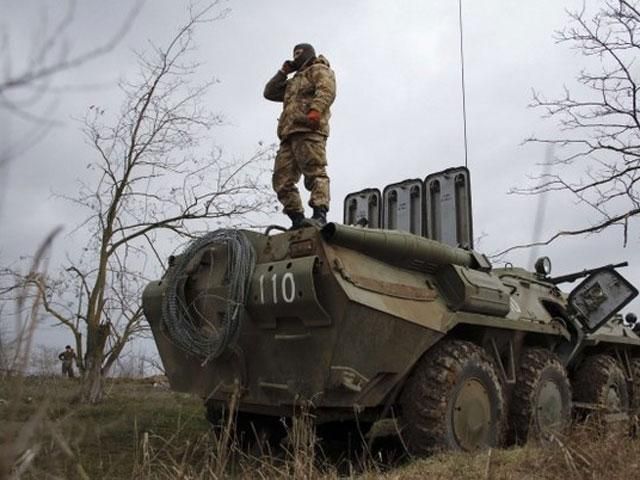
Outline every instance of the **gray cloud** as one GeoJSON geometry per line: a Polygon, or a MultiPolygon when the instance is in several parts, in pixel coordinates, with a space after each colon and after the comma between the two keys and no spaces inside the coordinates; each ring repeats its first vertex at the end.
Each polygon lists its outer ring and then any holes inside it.
{"type": "MultiPolygon", "coordinates": [[[[342,199],[349,192],[420,176],[463,163],[457,2],[364,0],[347,2],[333,0],[311,5],[292,0],[266,2],[256,0],[223,3],[233,10],[225,19],[204,26],[198,33],[197,59],[202,62],[201,78],[218,77],[207,99],[211,109],[225,113],[226,125],[211,132],[209,143],[221,145],[230,156],[249,156],[259,141],[274,142],[279,105],[262,99],[262,88],[298,42],[309,41],[332,62],[338,81],[338,96],[333,110],[332,131],[328,149],[333,199],[330,220],[342,220],[342,199]]],[[[544,148],[534,145],[520,146],[523,139],[533,132],[554,132],[554,125],[541,121],[537,112],[526,109],[533,87],[552,94],[560,93],[563,84],[571,84],[584,59],[565,47],[556,45],[550,35],[566,22],[565,9],[582,5],[577,1],[542,0],[535,2],[487,0],[464,2],[465,40],[470,161],[476,234],[486,233],[481,249],[489,252],[532,240],[532,226],[538,199],[507,196],[510,187],[527,184],[527,177],[540,171],[536,164],[544,159],[544,148]]],[[[79,210],[51,196],[50,191],[74,194],[77,179],[90,174],[85,167],[94,154],[83,141],[77,121],[90,105],[101,105],[109,113],[118,111],[122,99],[115,80],[136,73],[133,50],[150,49],[147,38],[162,44],[185,16],[182,2],[159,0],[146,3],[133,27],[114,51],[59,79],[62,84],[100,85],[60,96],[56,116],[64,123],[2,173],[0,258],[6,262],[33,251],[49,230],[59,223],[69,232],[77,222],[79,210]]],[[[624,250],[619,230],[586,239],[565,239],[539,251],[552,257],[558,273],[625,259],[633,264],[623,274],[640,284],[637,222],[633,222],[629,247],[624,250]]],[[[80,2],[69,40],[74,50],[102,42],[122,24],[131,6],[129,1],[80,2]]],[[[561,226],[576,226],[589,215],[569,199],[550,197],[544,235],[561,226]]],[[[33,12],[43,7],[43,2],[9,0],[2,7],[11,16],[13,29],[27,38],[34,33],[33,12]]],[[[83,240],[75,238],[57,242],[54,260],[60,262],[66,248],[78,248],[83,240]]],[[[508,258],[515,263],[526,262],[529,252],[516,252],[508,258]]],[[[25,126],[15,120],[9,130],[15,138],[25,126]]],[[[11,46],[15,59],[24,53],[15,41],[11,46]]]]}

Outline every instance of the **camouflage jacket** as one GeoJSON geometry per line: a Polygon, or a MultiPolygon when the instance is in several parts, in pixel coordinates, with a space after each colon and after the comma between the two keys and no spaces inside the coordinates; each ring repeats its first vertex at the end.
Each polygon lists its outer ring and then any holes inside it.
{"type": "Polygon", "coordinates": [[[278,137],[283,140],[293,133],[304,132],[315,132],[325,136],[329,135],[330,106],[334,101],[336,93],[335,77],[327,59],[320,55],[308,63],[291,78],[287,80],[287,75],[280,71],[265,85],[264,96],[269,100],[283,102],[283,110],[278,123],[278,137]],[[314,129],[307,119],[306,115],[311,109],[319,111],[321,115],[318,129],[314,129]]]}

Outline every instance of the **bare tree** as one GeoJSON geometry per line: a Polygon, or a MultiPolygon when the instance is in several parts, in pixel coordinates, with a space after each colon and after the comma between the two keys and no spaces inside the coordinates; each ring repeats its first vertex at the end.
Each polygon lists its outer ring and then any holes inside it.
{"type": "Polygon", "coordinates": [[[0,306],[0,378],[11,374],[12,359],[16,356],[14,355],[15,345],[15,339],[9,334],[7,316],[4,312],[7,305],[3,303],[0,306]]]}
{"type": "Polygon", "coordinates": [[[91,182],[83,183],[77,196],[67,198],[91,212],[78,229],[87,234],[87,244],[82,258],[71,261],[63,277],[55,281],[41,282],[39,278],[25,280],[39,286],[45,311],[73,332],[84,372],[82,399],[93,404],[103,397],[103,380],[129,340],[140,334],[143,328],[140,299],[150,265],[162,263],[154,247],[163,232],[188,237],[193,236],[193,223],[198,221],[201,229],[239,220],[262,210],[269,202],[271,192],[262,175],[266,170],[261,163],[272,156],[272,147],[260,147],[250,159],[227,161],[218,148],[206,156],[198,153],[204,135],[212,127],[221,124],[221,118],[205,109],[203,97],[214,81],[196,85],[193,78],[199,64],[192,60],[194,30],[199,25],[214,19],[215,2],[200,11],[191,11],[188,21],[164,47],[153,46],[151,53],[137,55],[140,72],[138,79],[121,82],[124,101],[120,112],[110,119],[107,110],[92,105],[85,121],[84,132],[97,157],[89,166],[94,176],[91,182]],[[73,292],[74,301],[69,302],[69,292],[73,292]]]}
{"type": "MultiPolygon", "coordinates": [[[[7,175],[3,170],[11,160],[15,159],[43,139],[57,123],[55,108],[60,96],[83,87],[82,85],[62,85],[60,79],[64,74],[78,69],[112,51],[122,39],[131,26],[142,6],[142,1],[135,1],[117,30],[110,37],[94,44],[85,43],[77,49],[73,47],[79,43],[73,40],[73,27],[77,22],[77,0],[67,0],[53,6],[54,15],[50,16],[48,6],[32,2],[35,11],[24,19],[31,22],[28,38],[18,38],[14,36],[16,31],[25,30],[25,25],[20,25],[12,15],[7,15],[4,22],[0,22],[0,116],[3,126],[0,145],[0,192],[7,175]],[[21,124],[18,133],[11,128],[16,122],[21,124]]],[[[23,282],[19,284],[0,285],[0,295],[11,298],[11,302],[0,305],[0,363],[0,368],[11,373],[21,373],[30,353],[25,350],[25,344],[30,344],[35,323],[26,320],[37,321],[37,309],[29,311],[33,305],[41,305],[40,293],[31,285],[28,289],[23,282]],[[7,325],[13,320],[15,326],[10,330],[7,325]]],[[[42,247],[51,248],[51,240],[60,232],[56,227],[46,238],[34,258],[34,262],[39,260],[38,255],[44,254],[42,247]]],[[[46,276],[32,269],[22,276],[32,278],[46,276]]],[[[8,272],[13,280],[16,275],[10,269],[3,269],[3,280],[7,279],[8,272]]]]}
{"type": "MultiPolygon", "coordinates": [[[[19,282],[19,284],[1,284],[0,294],[14,293],[16,313],[13,317],[15,324],[9,343],[11,347],[6,358],[7,371],[0,373],[17,376],[17,382],[13,383],[9,391],[9,406],[5,419],[17,419],[24,387],[24,376],[31,356],[34,333],[36,329],[42,301],[39,288],[30,282],[19,282]]],[[[36,454],[31,455],[20,467],[17,466],[26,451],[38,452],[40,447],[36,439],[38,426],[42,425],[47,405],[42,405],[19,430],[15,436],[11,435],[0,441],[0,478],[15,478],[31,464],[36,454]]],[[[59,231],[58,229],[50,233],[34,254],[25,278],[41,277],[48,267],[48,258],[52,243],[59,231]]],[[[0,331],[5,327],[6,316],[1,315],[0,331]]],[[[4,337],[0,346],[8,345],[4,337]]],[[[3,313],[7,304],[2,304],[3,313]]]]}
{"type": "Polygon", "coordinates": [[[28,367],[33,344],[34,333],[38,325],[43,298],[41,285],[45,284],[44,278],[48,269],[48,261],[50,249],[55,238],[60,232],[59,228],[51,232],[38,248],[30,262],[27,273],[22,273],[6,268],[0,269],[0,298],[3,302],[1,304],[0,328],[3,334],[1,346],[10,348],[3,352],[3,362],[6,366],[5,373],[22,376],[28,367]],[[7,334],[7,321],[9,317],[13,319],[14,324],[11,334],[7,334]],[[14,306],[15,311],[12,316],[5,313],[9,306],[14,306]]]}
{"type": "Polygon", "coordinates": [[[35,347],[32,352],[30,358],[30,370],[33,374],[51,377],[60,374],[60,366],[57,360],[60,349],[53,346],[40,344],[35,347]]]}
{"type": "Polygon", "coordinates": [[[118,357],[112,369],[112,376],[123,378],[136,378],[141,379],[146,376],[147,371],[152,371],[157,374],[158,370],[154,368],[153,358],[149,359],[146,355],[139,350],[133,350],[129,348],[118,357]]]}
{"type": "Polygon", "coordinates": [[[577,77],[578,87],[571,89],[565,86],[563,97],[550,100],[535,91],[531,107],[545,110],[545,117],[555,120],[560,127],[558,135],[549,137],[532,136],[527,141],[555,145],[556,153],[545,174],[534,178],[536,186],[513,189],[513,193],[528,195],[544,195],[548,193],[568,193],[594,214],[590,223],[556,232],[544,241],[513,247],[498,254],[503,254],[515,248],[548,244],[561,236],[581,235],[600,232],[611,227],[621,227],[625,246],[628,240],[630,221],[640,213],[640,192],[637,185],[640,175],[640,63],[640,12],[637,1],[609,0],[599,3],[595,12],[584,7],[579,11],[568,12],[570,20],[567,27],[556,34],[557,42],[569,45],[584,55],[586,64],[577,77]]]}
{"type": "Polygon", "coordinates": [[[21,39],[14,38],[9,23],[0,25],[0,113],[5,123],[14,120],[21,122],[24,127],[21,133],[12,138],[7,135],[0,146],[0,170],[12,159],[20,155],[37,143],[58,123],[53,113],[60,95],[79,89],[80,85],[68,86],[61,85],[59,80],[64,73],[76,70],[112,51],[118,44],[130,28],[142,6],[140,1],[135,2],[119,27],[111,36],[100,43],[82,48],[71,48],[81,42],[72,41],[72,28],[76,22],[77,0],[67,0],[65,5],[56,5],[56,19],[52,19],[45,5],[36,6],[40,19],[31,18],[34,23],[28,45],[21,39]]]}
{"type": "MultiPolygon", "coordinates": [[[[0,303],[0,378],[12,375],[14,369],[17,349],[17,335],[13,335],[14,328],[10,330],[10,324],[13,316],[6,313],[9,306],[9,302],[0,303]]],[[[0,287],[0,295],[6,294],[6,288],[0,287]]]]}
{"type": "MultiPolygon", "coordinates": [[[[87,285],[82,282],[83,273],[74,265],[52,275],[46,272],[33,272],[23,273],[19,267],[12,266],[0,268],[0,280],[3,285],[0,289],[0,306],[4,309],[14,306],[15,311],[13,315],[8,314],[3,317],[3,323],[10,321],[11,317],[16,317],[16,335],[6,335],[8,341],[18,345],[21,343],[22,329],[26,328],[26,323],[20,319],[28,316],[28,310],[33,302],[37,302],[41,310],[34,318],[35,325],[28,327],[33,328],[42,323],[48,323],[53,327],[65,325],[73,336],[75,349],[78,355],[77,364],[80,372],[84,372],[83,350],[84,351],[85,312],[87,300],[87,285]]],[[[77,263],[84,269],[84,261],[67,258],[69,264],[77,263]]]]}

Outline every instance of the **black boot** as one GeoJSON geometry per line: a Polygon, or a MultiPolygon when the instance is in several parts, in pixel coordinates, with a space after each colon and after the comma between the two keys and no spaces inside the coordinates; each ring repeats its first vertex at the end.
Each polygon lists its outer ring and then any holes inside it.
{"type": "Polygon", "coordinates": [[[321,227],[327,223],[326,216],[328,209],[324,206],[317,207],[313,207],[313,214],[311,220],[317,225],[321,227]]]}
{"type": "Polygon", "coordinates": [[[287,213],[287,214],[291,220],[292,224],[292,225],[289,230],[294,230],[302,228],[305,226],[304,222],[306,220],[303,213],[299,212],[289,212],[291,213],[287,213]]]}

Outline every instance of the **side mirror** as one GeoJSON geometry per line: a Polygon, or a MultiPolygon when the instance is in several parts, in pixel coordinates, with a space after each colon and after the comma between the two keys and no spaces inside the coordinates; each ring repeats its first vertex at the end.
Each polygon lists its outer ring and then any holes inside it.
{"type": "Polygon", "coordinates": [[[571,292],[568,301],[571,308],[577,313],[581,322],[588,333],[594,332],[604,324],[634,298],[638,295],[638,290],[613,269],[596,272],[588,277],[571,292]]]}
{"type": "Polygon", "coordinates": [[[547,277],[551,272],[552,267],[550,258],[545,256],[537,259],[535,263],[535,270],[537,274],[543,277],[547,277]]]}

